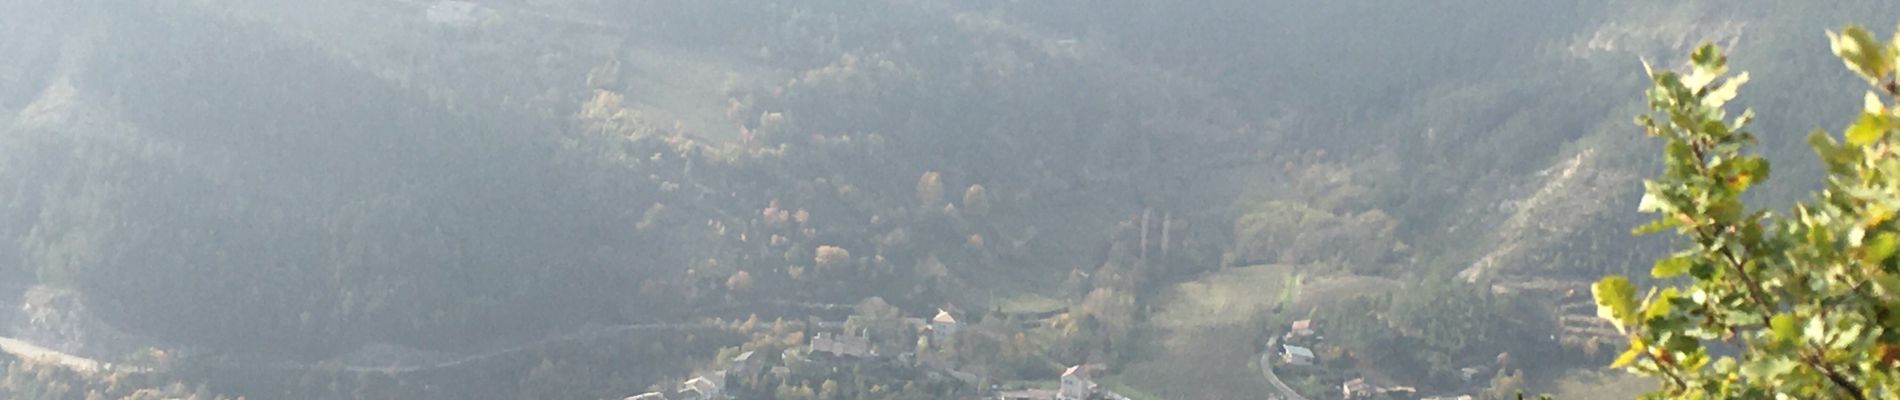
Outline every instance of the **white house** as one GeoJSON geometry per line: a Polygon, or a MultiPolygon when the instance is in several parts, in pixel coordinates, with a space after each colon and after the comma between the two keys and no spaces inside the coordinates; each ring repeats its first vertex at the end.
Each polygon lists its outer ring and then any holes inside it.
{"type": "Polygon", "coordinates": [[[1284,361],[1291,365],[1312,365],[1316,359],[1313,352],[1307,348],[1288,344],[1283,346],[1283,353],[1284,361]]]}
{"type": "Polygon", "coordinates": [[[678,391],[676,397],[683,400],[709,400],[722,398],[725,387],[725,373],[721,371],[696,377],[683,383],[678,391]]]}
{"type": "Polygon", "coordinates": [[[1373,396],[1375,390],[1372,385],[1368,384],[1364,378],[1357,378],[1342,383],[1342,390],[1343,398],[1348,400],[1365,398],[1369,398],[1373,396]]]}
{"type": "Polygon", "coordinates": [[[932,337],[933,341],[954,337],[959,327],[959,323],[955,317],[948,311],[943,309],[939,309],[939,313],[930,321],[930,327],[933,333],[932,337]]]}
{"type": "Polygon", "coordinates": [[[762,357],[755,354],[755,351],[745,351],[732,359],[730,365],[730,372],[741,377],[746,377],[751,375],[762,363],[762,357]]]}
{"type": "Polygon", "coordinates": [[[1072,366],[1065,370],[1060,379],[1060,386],[1056,398],[1060,400],[1085,400],[1097,392],[1098,385],[1092,381],[1093,375],[1102,369],[1099,364],[1072,366]]]}
{"type": "Polygon", "coordinates": [[[1289,327],[1288,338],[1299,337],[1314,336],[1317,332],[1314,324],[1311,319],[1294,321],[1289,327]]]}
{"type": "Polygon", "coordinates": [[[829,353],[835,356],[865,357],[871,355],[870,350],[869,339],[861,336],[851,336],[847,335],[835,336],[827,332],[820,332],[810,340],[808,350],[809,354],[829,353]]]}

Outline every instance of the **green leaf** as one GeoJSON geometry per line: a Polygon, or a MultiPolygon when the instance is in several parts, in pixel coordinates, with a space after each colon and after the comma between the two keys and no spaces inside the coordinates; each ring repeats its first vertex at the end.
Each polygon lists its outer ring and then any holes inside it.
{"type": "Polygon", "coordinates": [[[1713,369],[1718,372],[1723,372],[1734,371],[1736,368],[1737,362],[1733,357],[1723,356],[1714,361],[1713,365],[1713,369]]]}
{"type": "Polygon", "coordinates": [[[1861,338],[1861,334],[1863,329],[1863,325],[1853,324],[1846,327],[1829,340],[1829,347],[1835,349],[1842,349],[1850,346],[1861,338]]]}
{"type": "Polygon", "coordinates": [[[1781,342],[1791,342],[1798,338],[1799,333],[1794,316],[1787,314],[1777,314],[1771,318],[1770,323],[1771,330],[1774,340],[1781,342]]]}
{"type": "Polygon", "coordinates": [[[1725,223],[1734,223],[1740,220],[1743,215],[1743,205],[1739,199],[1731,196],[1722,198],[1707,205],[1707,214],[1716,220],[1725,223]]]}
{"type": "Polygon", "coordinates": [[[1689,272],[1695,278],[1703,280],[1707,280],[1716,279],[1720,277],[1724,270],[1718,267],[1713,263],[1694,263],[1689,272]]]}
{"type": "Polygon", "coordinates": [[[1872,143],[1881,138],[1891,126],[1889,119],[1884,114],[1862,113],[1860,117],[1846,129],[1845,135],[1848,143],[1855,146],[1864,146],[1872,143]]]}
{"type": "Polygon", "coordinates": [[[1888,274],[1882,274],[1871,278],[1875,284],[1875,288],[1878,289],[1880,294],[1891,297],[1900,297],[1900,276],[1888,274]]]}
{"type": "Polygon", "coordinates": [[[1693,264],[1693,256],[1684,254],[1679,254],[1657,261],[1653,266],[1651,272],[1652,277],[1657,278],[1667,278],[1676,276],[1687,272],[1693,264]]]}
{"type": "Polygon", "coordinates": [[[1611,321],[1621,331],[1626,331],[1627,326],[1635,322],[1634,301],[1634,287],[1626,278],[1616,275],[1603,277],[1591,287],[1598,306],[1598,316],[1611,321]]]}
{"type": "Polygon", "coordinates": [[[1849,69],[1860,75],[1870,83],[1876,83],[1889,71],[1891,59],[1887,53],[1887,47],[1877,41],[1869,31],[1859,26],[1850,26],[1839,33],[1829,32],[1829,38],[1834,52],[1849,69]]]}
{"type": "Polygon", "coordinates": [[[1672,301],[1680,296],[1677,288],[1670,287],[1662,290],[1658,296],[1646,302],[1643,314],[1643,319],[1654,319],[1668,315],[1672,305],[1672,301]]]}
{"type": "Polygon", "coordinates": [[[1809,133],[1807,141],[1813,150],[1830,172],[1845,174],[1849,172],[1850,165],[1854,162],[1856,153],[1836,142],[1833,137],[1824,130],[1817,129],[1809,133]]]}
{"type": "Polygon", "coordinates": [[[1873,239],[1868,240],[1864,243],[1861,255],[1862,262],[1868,264],[1878,264],[1883,262],[1895,253],[1897,239],[1895,232],[1884,232],[1877,234],[1873,239]]]}
{"type": "Polygon", "coordinates": [[[1679,224],[1676,220],[1668,218],[1657,218],[1631,230],[1632,235],[1643,235],[1658,232],[1675,226],[1679,224]]]}
{"type": "Polygon", "coordinates": [[[1770,173],[1769,162],[1758,156],[1744,156],[1733,161],[1735,166],[1732,171],[1732,181],[1728,184],[1732,190],[1743,191],[1753,184],[1767,179],[1770,173]]]}
{"type": "Polygon", "coordinates": [[[1642,349],[1640,342],[1632,341],[1630,346],[1623,352],[1616,357],[1611,364],[1611,368],[1620,368],[1626,366],[1635,360],[1638,356],[1642,354],[1642,349]]]}
{"type": "Polygon", "coordinates": [[[1791,360],[1784,358],[1771,358],[1750,362],[1744,365],[1741,369],[1743,374],[1753,379],[1760,380],[1765,380],[1791,372],[1797,367],[1797,363],[1791,360]]]}
{"type": "MultiPolygon", "coordinates": [[[[1752,109],[1744,109],[1741,115],[1740,115],[1734,119],[1730,127],[1731,131],[1741,131],[1754,119],[1755,115],[1752,109]]],[[[1753,141],[1752,137],[1748,140],[1753,141]]]]}
{"type": "Polygon", "coordinates": [[[1671,213],[1676,212],[1678,208],[1663,197],[1661,190],[1663,190],[1661,184],[1652,181],[1645,182],[1646,192],[1643,197],[1639,200],[1638,209],[1641,212],[1650,212],[1671,213]]]}
{"type": "Polygon", "coordinates": [[[1712,71],[1697,68],[1696,70],[1683,77],[1681,83],[1687,88],[1692,91],[1701,90],[1720,76],[1712,71]]]}
{"type": "Polygon", "coordinates": [[[1749,81],[1750,78],[1747,72],[1742,72],[1724,82],[1706,94],[1702,101],[1703,105],[1712,108],[1719,107],[1736,97],[1741,86],[1749,81]]]}
{"type": "Polygon", "coordinates": [[[1820,315],[1814,315],[1803,328],[1803,338],[1807,341],[1813,343],[1820,343],[1824,341],[1826,324],[1820,315]]]}
{"type": "MultiPolygon", "coordinates": [[[[1719,48],[1713,44],[1704,42],[1691,52],[1691,61],[1697,74],[1719,75],[1727,72],[1726,59],[1719,48]]],[[[1689,85],[1691,89],[1700,89],[1702,85],[1689,85]]]]}
{"type": "Polygon", "coordinates": [[[1831,136],[1824,130],[1817,129],[1810,132],[1806,140],[1809,145],[1818,153],[1824,155],[1834,150],[1838,146],[1831,136]]]}

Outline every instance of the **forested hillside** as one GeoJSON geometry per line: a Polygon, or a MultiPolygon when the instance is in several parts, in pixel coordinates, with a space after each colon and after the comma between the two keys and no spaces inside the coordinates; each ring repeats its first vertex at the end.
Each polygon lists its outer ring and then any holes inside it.
{"type": "MultiPolygon", "coordinates": [[[[59,337],[61,351],[155,369],[138,382],[255,397],[615,398],[660,389],[748,350],[796,350],[839,318],[859,332],[901,331],[899,319],[956,313],[969,327],[948,345],[908,334],[878,337],[874,347],[941,356],[995,384],[1050,381],[1068,365],[1106,364],[1101,381],[1134,398],[1252,398],[1266,395],[1260,356],[1294,319],[1328,323],[1325,368],[1279,375],[1308,397],[1337,396],[1342,380],[1362,376],[1446,394],[1507,386],[1560,391],[1565,370],[1602,364],[1598,338],[1565,318],[1578,288],[1602,273],[1640,274],[1670,243],[1630,237],[1643,177],[1661,167],[1628,118],[1641,109],[1642,61],[1670,68],[1699,42],[1722,43],[1756,80],[1738,102],[1762,109],[1756,128],[1777,176],[1819,176],[1799,133],[1853,116],[1851,89],[1801,83],[1847,77],[1825,53],[1823,30],[1850,20],[1884,27],[1900,10],[1882,1],[1838,1],[1823,7],[1781,2],[1225,1],[651,1],[169,0],[136,2],[23,0],[0,4],[0,261],[8,298],[33,286],[74,300],[20,299],[86,322],[88,335],[29,316],[0,335],[59,337]]],[[[856,367],[739,385],[772,397],[801,398],[796,381],[813,397],[938,398],[979,393],[908,375],[845,374],[856,367]]],[[[1762,188],[1762,201],[1783,205],[1812,187],[1762,188]]],[[[52,399],[84,395],[32,389],[52,399]]]]}

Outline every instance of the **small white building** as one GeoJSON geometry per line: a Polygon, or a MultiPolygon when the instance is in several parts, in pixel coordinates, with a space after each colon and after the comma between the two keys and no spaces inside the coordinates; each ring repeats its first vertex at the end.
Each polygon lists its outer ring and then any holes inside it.
{"type": "Polygon", "coordinates": [[[729,368],[730,372],[741,377],[746,377],[755,372],[762,363],[762,357],[757,355],[755,351],[745,351],[732,359],[729,368]]]}
{"type": "Polygon", "coordinates": [[[725,386],[725,373],[722,371],[699,376],[682,383],[675,397],[681,400],[709,400],[723,398],[725,386]]]}
{"type": "Polygon", "coordinates": [[[1056,396],[1057,400],[1086,400],[1097,390],[1098,385],[1092,381],[1092,369],[1081,366],[1072,366],[1065,370],[1060,379],[1060,388],[1056,396]]]}
{"type": "Polygon", "coordinates": [[[1369,398],[1374,395],[1375,390],[1372,385],[1368,384],[1364,378],[1356,378],[1342,383],[1342,390],[1343,398],[1348,400],[1369,398]]]}
{"type": "Polygon", "coordinates": [[[932,337],[933,341],[938,341],[954,337],[959,329],[959,323],[952,313],[943,309],[939,309],[939,313],[930,321],[930,327],[933,333],[932,337]]]}
{"type": "Polygon", "coordinates": [[[848,356],[861,358],[873,355],[870,350],[869,339],[865,337],[844,335],[835,336],[827,332],[820,332],[809,341],[808,354],[817,354],[826,353],[840,357],[848,356]]]}
{"type": "Polygon", "coordinates": [[[1289,338],[1313,336],[1317,334],[1313,321],[1309,319],[1305,320],[1301,320],[1291,323],[1289,329],[1287,337],[1289,338]]]}
{"type": "Polygon", "coordinates": [[[1312,365],[1316,360],[1314,353],[1308,348],[1288,344],[1283,346],[1283,359],[1287,364],[1294,365],[1312,365]]]}
{"type": "Polygon", "coordinates": [[[1477,366],[1470,367],[1467,367],[1460,369],[1460,375],[1463,380],[1467,382],[1476,382],[1485,375],[1487,369],[1477,366]]]}

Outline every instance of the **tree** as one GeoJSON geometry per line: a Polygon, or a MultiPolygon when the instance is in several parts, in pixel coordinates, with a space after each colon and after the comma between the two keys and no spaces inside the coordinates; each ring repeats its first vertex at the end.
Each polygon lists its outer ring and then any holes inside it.
{"type": "Polygon", "coordinates": [[[920,210],[927,211],[933,210],[941,204],[943,195],[943,186],[940,173],[933,171],[926,171],[919,179],[916,190],[920,206],[920,210]]]}
{"type": "Polygon", "coordinates": [[[818,397],[824,399],[833,399],[840,398],[840,389],[838,383],[830,379],[828,379],[822,382],[818,397]]]}
{"type": "Polygon", "coordinates": [[[1672,229],[1689,242],[1685,249],[1656,261],[1650,275],[1660,281],[1639,301],[1629,278],[1608,275],[1593,286],[1599,313],[1628,335],[1629,344],[1612,364],[1656,377],[1664,383],[1650,398],[1886,398],[1900,389],[1900,260],[1893,257],[1900,240],[1900,222],[1893,218],[1900,205],[1900,159],[1894,132],[1900,113],[1891,103],[1900,92],[1891,75],[1900,60],[1900,42],[1878,43],[1866,29],[1852,25],[1839,33],[1829,32],[1835,54],[1877,90],[1866,93],[1865,108],[1840,139],[1817,129],[1808,140],[1826,168],[1825,186],[1813,199],[1797,204],[1787,216],[1744,208],[1743,192],[1768,177],[1768,163],[1758,155],[1742,151],[1755,139],[1745,128],[1752,112],[1729,119],[1723,106],[1748,79],[1746,73],[1728,77],[1724,56],[1716,46],[1704,45],[1691,53],[1691,71],[1649,70],[1654,86],[1648,93],[1651,112],[1636,118],[1650,136],[1665,140],[1665,168],[1660,177],[1647,181],[1639,209],[1659,216],[1634,231],[1639,234],[1672,229]]]}
{"type": "Polygon", "coordinates": [[[983,216],[987,215],[989,208],[989,198],[986,188],[979,184],[973,184],[967,188],[963,196],[963,203],[964,208],[970,215],[977,216],[983,216]]]}
{"type": "Polygon", "coordinates": [[[826,245],[817,246],[814,262],[821,268],[832,268],[843,264],[851,259],[849,251],[841,247],[826,245]]]}
{"type": "Polygon", "coordinates": [[[753,286],[753,281],[748,272],[744,271],[738,271],[729,277],[726,282],[726,286],[730,291],[737,292],[748,292],[753,286]]]}
{"type": "Polygon", "coordinates": [[[1490,386],[1480,393],[1479,398],[1483,400],[1499,400],[1522,399],[1522,389],[1524,381],[1522,370],[1507,372],[1501,368],[1490,382],[1490,386]]]}
{"type": "Polygon", "coordinates": [[[901,310],[890,304],[880,297],[870,297],[862,300],[856,307],[857,315],[862,315],[874,320],[893,320],[901,318],[902,314],[901,310]]]}

